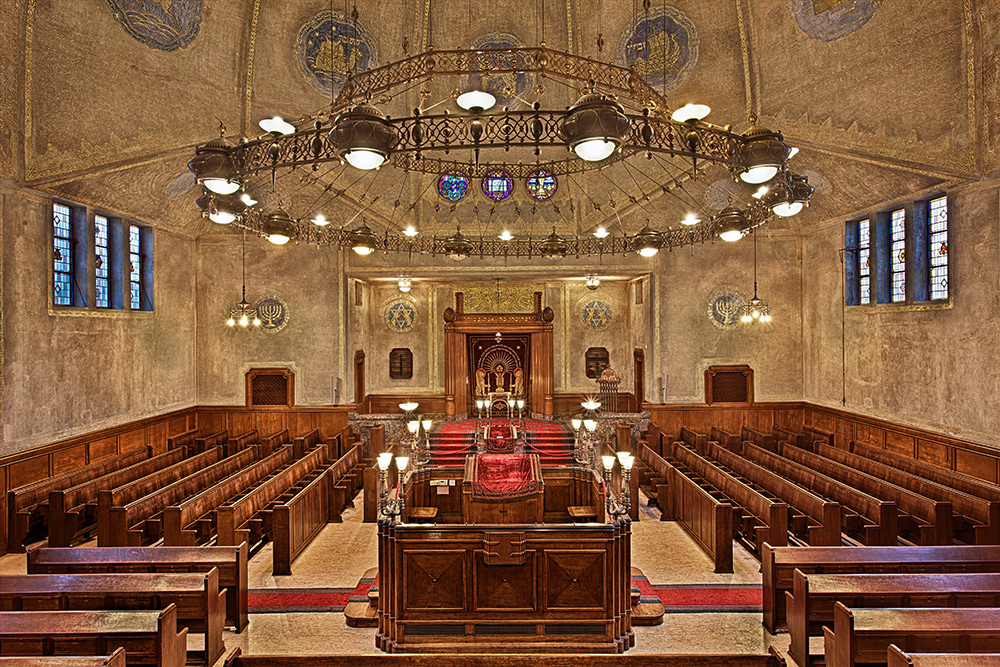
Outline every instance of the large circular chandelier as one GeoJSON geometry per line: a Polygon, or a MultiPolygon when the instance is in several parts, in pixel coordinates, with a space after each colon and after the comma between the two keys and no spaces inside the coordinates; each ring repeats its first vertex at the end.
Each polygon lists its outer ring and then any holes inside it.
{"type": "Polygon", "coordinates": [[[802,176],[791,173],[787,162],[794,153],[780,133],[758,126],[754,117],[742,135],[704,120],[709,108],[691,103],[676,110],[634,70],[549,48],[544,43],[536,48],[430,50],[365,72],[351,74],[330,106],[290,124],[277,118],[262,121],[263,134],[230,145],[222,136],[199,147],[189,165],[204,190],[199,202],[205,215],[218,222],[237,226],[278,243],[290,240],[353,249],[361,255],[381,251],[444,255],[459,259],[469,256],[558,258],[635,252],[647,258],[664,249],[722,239],[735,240],[776,216],[791,216],[808,204],[813,189],[802,176]],[[525,181],[525,189],[537,202],[551,196],[560,177],[585,176],[628,160],[669,161],[673,168],[657,177],[664,192],[702,174],[706,164],[724,167],[736,182],[765,186],[744,202],[733,202],[719,213],[673,226],[645,222],[636,232],[623,229],[568,236],[541,227],[526,236],[465,235],[456,227],[443,234],[421,235],[405,219],[379,225],[374,213],[333,226],[324,216],[294,218],[288,200],[259,203],[251,184],[271,182],[291,173],[305,181],[323,165],[341,165],[358,173],[393,168],[408,174],[435,174],[444,201],[458,201],[481,179],[485,196],[497,202],[509,196],[515,181],[525,181]],[[444,77],[516,76],[529,74],[579,91],[576,102],[561,109],[547,107],[541,85],[536,100],[522,108],[495,109],[496,96],[481,90],[455,91],[457,111],[434,104],[394,118],[378,108],[405,98],[405,91],[444,77]]]}

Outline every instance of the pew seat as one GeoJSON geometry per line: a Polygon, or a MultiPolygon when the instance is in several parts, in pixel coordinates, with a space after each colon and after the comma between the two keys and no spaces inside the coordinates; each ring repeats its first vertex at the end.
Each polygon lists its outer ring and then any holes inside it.
{"type": "Polygon", "coordinates": [[[118,647],[108,656],[8,656],[0,657],[0,667],[126,667],[126,658],[124,648],[118,647]]]}
{"type": "Polygon", "coordinates": [[[0,655],[9,656],[108,655],[116,647],[125,648],[127,666],[150,665],[157,667],[184,667],[186,660],[187,628],[177,631],[177,607],[169,604],[163,611],[62,611],[0,612],[0,655]]]}
{"type": "Polygon", "coordinates": [[[975,654],[921,653],[908,653],[901,650],[895,645],[890,645],[887,656],[888,660],[888,667],[1000,667],[1000,653],[987,654],[979,653],[975,654]]]}
{"type": "Polygon", "coordinates": [[[849,608],[837,601],[834,608],[833,628],[824,626],[824,646],[827,667],[851,667],[864,663],[886,664],[889,645],[894,644],[908,651],[953,653],[1000,652],[1000,609],[992,608],[904,608],[883,609],[849,608]]]}

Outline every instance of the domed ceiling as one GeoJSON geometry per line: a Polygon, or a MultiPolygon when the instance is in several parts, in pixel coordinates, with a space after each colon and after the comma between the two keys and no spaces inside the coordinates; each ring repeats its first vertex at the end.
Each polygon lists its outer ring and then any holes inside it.
{"type": "MultiPolygon", "coordinates": [[[[675,108],[692,101],[711,106],[710,121],[743,132],[751,112],[800,150],[791,163],[816,189],[811,206],[798,216],[771,223],[772,231],[794,233],[979,177],[998,168],[1000,45],[988,36],[1000,31],[1000,7],[986,1],[811,0],[631,2],[620,0],[371,0],[363,2],[188,0],[109,0],[89,3],[19,0],[0,7],[0,38],[13,47],[4,51],[1,148],[3,174],[30,187],[129,216],[188,237],[228,232],[201,218],[193,179],[186,166],[195,147],[217,136],[220,122],[231,141],[262,134],[257,121],[275,115],[296,121],[329,105],[350,72],[364,71],[426,50],[546,44],[555,49],[634,68],[675,108]]],[[[255,197],[286,206],[294,218],[321,215],[340,226],[363,217],[377,226],[412,224],[425,234],[448,234],[458,226],[476,235],[549,233],[587,234],[600,225],[675,227],[688,213],[708,217],[730,202],[749,196],[722,167],[701,164],[694,175],[661,165],[657,160],[560,178],[553,196],[539,201],[518,181],[510,198],[498,203],[476,190],[455,203],[437,194],[437,176],[386,168],[364,174],[344,165],[328,165],[282,178],[273,193],[263,178],[255,197]]],[[[579,97],[584,86],[555,78],[523,74],[491,82],[503,106],[526,108],[541,95],[549,108],[563,109],[579,97]]],[[[455,109],[454,93],[469,82],[443,78],[399,88],[390,99],[371,100],[394,118],[415,108],[455,109]]],[[[514,151],[508,160],[533,160],[514,151]]]]}

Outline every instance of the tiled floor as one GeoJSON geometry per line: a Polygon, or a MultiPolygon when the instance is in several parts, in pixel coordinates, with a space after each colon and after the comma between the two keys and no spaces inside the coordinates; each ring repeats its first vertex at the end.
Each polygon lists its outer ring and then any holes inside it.
{"type": "MultiPolygon", "coordinates": [[[[361,522],[361,499],[359,495],[355,500],[356,508],[344,513],[344,523],[329,524],[293,565],[294,574],[286,577],[272,577],[270,545],[250,559],[249,588],[353,588],[367,569],[375,566],[377,557],[376,527],[361,522]]],[[[709,559],[676,523],[658,521],[658,511],[644,507],[640,521],[633,524],[632,564],[641,569],[652,584],[760,584],[759,564],[738,545],[734,550],[734,573],[714,575],[709,559]]],[[[760,653],[773,644],[783,655],[787,652],[788,634],[771,636],[762,628],[760,613],[674,613],[665,615],[662,626],[636,627],[636,645],[629,653],[760,653]]],[[[359,629],[347,627],[342,612],[314,613],[252,614],[249,627],[241,634],[225,632],[226,649],[239,647],[247,654],[305,654],[316,653],[361,654],[378,653],[374,645],[374,628],[359,629]]],[[[0,556],[0,573],[25,573],[24,554],[0,556]]]]}

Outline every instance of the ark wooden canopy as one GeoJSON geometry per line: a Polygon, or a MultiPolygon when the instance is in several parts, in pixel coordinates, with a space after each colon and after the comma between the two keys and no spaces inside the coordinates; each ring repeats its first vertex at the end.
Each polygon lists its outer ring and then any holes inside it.
{"type": "Polygon", "coordinates": [[[529,313],[465,313],[464,308],[464,293],[455,293],[455,308],[448,307],[444,312],[445,360],[445,398],[446,416],[466,416],[470,400],[469,365],[467,350],[467,338],[469,334],[489,334],[499,331],[512,334],[530,334],[531,356],[528,396],[530,407],[533,413],[548,416],[553,414],[554,368],[553,351],[553,312],[550,307],[542,308],[542,292],[533,293],[533,311],[529,313]]]}

